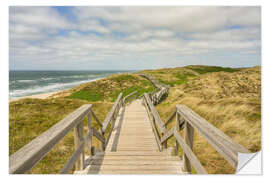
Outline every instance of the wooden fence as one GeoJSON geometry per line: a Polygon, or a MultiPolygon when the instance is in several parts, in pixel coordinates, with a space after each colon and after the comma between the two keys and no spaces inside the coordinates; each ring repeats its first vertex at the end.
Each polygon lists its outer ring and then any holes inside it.
{"type": "Polygon", "coordinates": [[[144,97],[144,103],[146,107],[147,111],[160,151],[164,150],[167,146],[167,142],[169,138],[174,137],[175,143],[175,148],[178,153],[179,144],[183,151],[184,167],[187,172],[191,173],[191,165],[200,174],[206,174],[206,171],[199,161],[196,156],[193,152],[193,143],[194,129],[209,142],[235,169],[237,167],[238,159],[237,154],[238,152],[245,153],[249,153],[249,151],[245,148],[231,139],[231,138],[215,127],[208,122],[193,111],[184,105],[177,105],[175,110],[169,118],[163,123],[158,113],[155,109],[152,101],[146,92],[143,97],[144,97]],[[169,130],[168,131],[166,127],[168,124],[175,116],[176,118],[174,127],[169,130]],[[179,134],[179,131],[183,129],[184,131],[184,135],[183,139],[179,134]]]}
{"type": "Polygon", "coordinates": [[[94,135],[101,144],[102,150],[105,150],[107,144],[113,129],[116,118],[121,107],[131,100],[133,96],[137,97],[137,92],[134,92],[122,99],[122,93],[120,93],[118,97],[113,106],[107,115],[103,123],[99,120],[95,113],[93,112],[91,104],[87,104],[82,106],[73,112],[46,131],[26,145],[10,156],[9,161],[9,173],[13,174],[17,174],[26,173],[30,170],[61,140],[65,137],[65,135],[74,129],[74,140],[75,150],[70,159],[66,163],[60,172],[61,174],[70,172],[74,165],[76,170],[82,170],[85,166],[85,148],[87,147],[90,156],[94,154],[94,147],[92,144],[92,138],[94,135]],[[83,132],[84,126],[83,121],[86,116],[87,118],[88,131],[85,137],[83,132]],[[98,129],[95,129],[92,125],[93,120],[97,122],[98,126],[98,129]]]}
{"type": "Polygon", "coordinates": [[[157,105],[159,103],[168,96],[169,90],[169,86],[163,84],[158,81],[154,78],[148,75],[144,74],[138,74],[141,76],[145,78],[151,82],[156,88],[153,92],[149,93],[149,97],[154,105],[157,105]]]}

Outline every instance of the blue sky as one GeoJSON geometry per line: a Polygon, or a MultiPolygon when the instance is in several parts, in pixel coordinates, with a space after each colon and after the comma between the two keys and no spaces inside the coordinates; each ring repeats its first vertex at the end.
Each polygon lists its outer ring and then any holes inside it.
{"type": "Polygon", "coordinates": [[[18,6],[9,8],[9,64],[11,70],[97,70],[110,69],[114,70],[123,69],[147,69],[201,64],[234,67],[247,67],[261,65],[261,7],[198,7],[168,7],[52,7],[36,7],[18,6]]]}

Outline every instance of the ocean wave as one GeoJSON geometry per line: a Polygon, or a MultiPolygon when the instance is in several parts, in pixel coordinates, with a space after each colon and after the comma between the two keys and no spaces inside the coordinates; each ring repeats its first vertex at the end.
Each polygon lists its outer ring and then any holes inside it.
{"type": "Polygon", "coordinates": [[[46,81],[56,79],[58,78],[42,78],[40,79],[46,81]]]}
{"type": "Polygon", "coordinates": [[[82,78],[96,78],[104,75],[97,75],[91,74],[93,75],[78,75],[64,76],[60,76],[60,78],[77,79],[82,78]]]}
{"type": "Polygon", "coordinates": [[[73,82],[69,83],[52,83],[48,85],[44,86],[34,86],[30,88],[26,89],[16,90],[11,90],[9,93],[10,98],[21,97],[26,96],[43,93],[59,91],[60,90],[68,89],[80,84],[89,82],[97,80],[102,78],[98,78],[96,79],[86,80],[73,82]]]}
{"type": "Polygon", "coordinates": [[[35,82],[37,80],[17,80],[17,82],[24,82],[22,83],[27,82],[25,83],[31,82],[35,82]]]}

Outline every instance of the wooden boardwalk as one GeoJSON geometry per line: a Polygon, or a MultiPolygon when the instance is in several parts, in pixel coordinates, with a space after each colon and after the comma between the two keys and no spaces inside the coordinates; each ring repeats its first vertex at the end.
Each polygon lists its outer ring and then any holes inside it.
{"type": "Polygon", "coordinates": [[[88,166],[82,171],[78,171],[75,173],[86,174],[183,174],[182,170],[183,164],[180,158],[176,156],[172,156],[166,151],[159,152],[155,137],[152,130],[152,127],[145,108],[141,100],[134,100],[132,103],[121,109],[109,142],[104,152],[97,153],[92,159],[88,159],[88,166]]]}
{"type": "Polygon", "coordinates": [[[65,164],[59,173],[64,174],[71,172],[75,165],[75,174],[181,174],[192,173],[192,166],[198,174],[208,174],[193,151],[194,137],[195,130],[211,144],[216,149],[236,170],[238,162],[238,153],[251,153],[246,148],[234,141],[228,136],[183,104],[176,105],[175,109],[166,121],[162,121],[157,111],[154,106],[162,101],[169,94],[169,88],[159,83],[154,79],[147,75],[141,75],[153,83],[158,90],[150,93],[144,93],[139,100],[136,90],[123,98],[123,93],[119,94],[113,106],[102,123],[96,115],[92,108],[92,104],[86,104],[80,107],[9,157],[9,173],[16,174],[26,173],[30,170],[57,144],[64,138],[67,133],[74,129],[74,142],[75,150],[70,158],[65,164]],[[177,156],[171,156],[170,148],[167,148],[169,138],[173,138],[175,151],[178,152],[179,146],[182,150],[183,156],[183,160],[177,156]],[[93,136],[99,141],[101,146],[101,151],[95,153],[95,147],[92,143],[93,136]],[[87,119],[87,132],[84,136],[84,119],[87,119]],[[168,129],[166,125],[174,119],[174,126],[168,129]],[[92,156],[90,157],[85,157],[85,151],[86,147],[92,156]],[[92,127],[93,120],[97,123],[99,127],[92,127]],[[183,137],[178,133],[183,130],[183,137]]]}

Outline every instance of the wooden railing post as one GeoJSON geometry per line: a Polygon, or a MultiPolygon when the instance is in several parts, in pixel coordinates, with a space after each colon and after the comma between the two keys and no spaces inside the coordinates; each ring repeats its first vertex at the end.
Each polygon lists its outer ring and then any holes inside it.
{"type": "MultiPolygon", "coordinates": [[[[178,133],[179,131],[179,125],[180,117],[178,112],[176,110],[176,114],[175,129],[178,133]]],[[[175,149],[174,155],[175,153],[176,157],[178,155],[179,145],[176,139],[174,139],[175,149]]]]}
{"type": "MultiPolygon", "coordinates": [[[[193,143],[194,129],[186,120],[185,122],[185,126],[184,137],[185,143],[189,146],[192,151],[193,148],[193,143]]],[[[189,172],[190,174],[191,172],[191,164],[188,158],[184,152],[184,165],[185,171],[189,172]]]]}
{"type": "MultiPolygon", "coordinates": [[[[106,140],[103,144],[103,142],[100,142],[102,151],[105,151],[106,146],[105,142],[106,144],[106,140]]],[[[101,132],[103,133],[101,133],[103,137],[105,137],[105,133],[101,132]]]]}
{"type": "MultiPolygon", "coordinates": [[[[162,143],[162,147],[163,151],[165,149],[167,149],[167,140],[162,143]]],[[[162,132],[161,137],[164,136],[164,132],[163,134],[162,132]]]]}
{"type": "Polygon", "coordinates": [[[92,138],[93,134],[92,125],[92,108],[91,111],[89,113],[87,119],[88,117],[87,121],[88,119],[87,123],[88,122],[89,139],[89,142],[85,142],[88,144],[88,152],[90,157],[95,154],[93,154],[94,152],[92,150],[92,138]]]}
{"type": "MultiPolygon", "coordinates": [[[[82,120],[75,128],[74,131],[74,139],[75,151],[78,147],[79,149],[80,144],[84,141],[83,132],[84,125],[82,120]]],[[[84,166],[85,157],[84,154],[84,147],[83,150],[78,159],[75,165],[75,169],[78,170],[83,170],[84,166]]]]}

